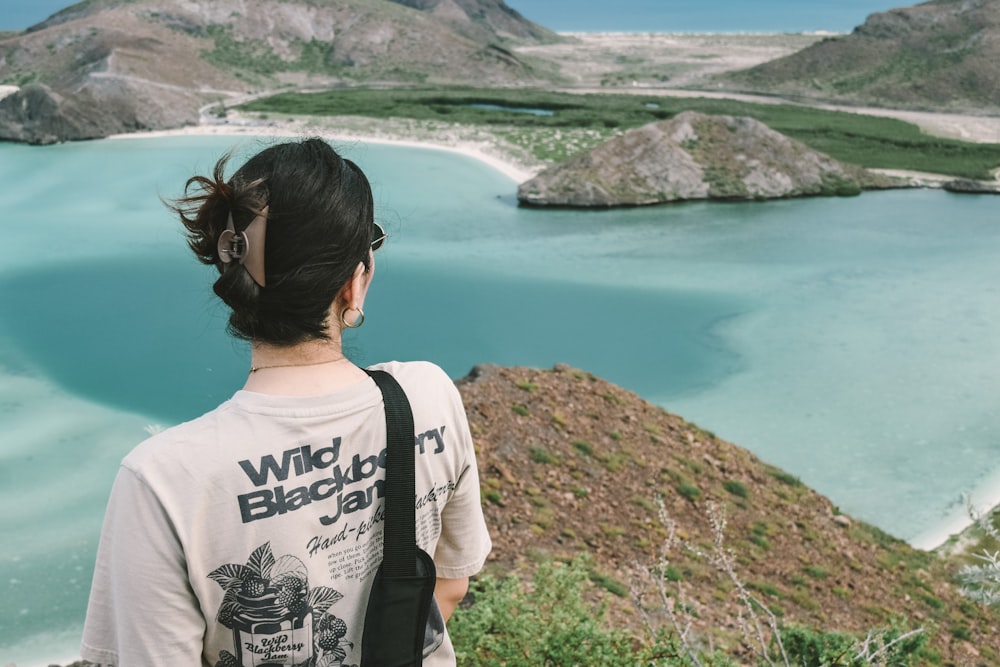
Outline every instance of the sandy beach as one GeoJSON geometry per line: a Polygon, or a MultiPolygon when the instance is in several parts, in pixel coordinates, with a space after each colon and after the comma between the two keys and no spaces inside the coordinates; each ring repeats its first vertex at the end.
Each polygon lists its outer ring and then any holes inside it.
{"type": "Polygon", "coordinates": [[[338,144],[369,143],[449,151],[478,160],[518,183],[528,180],[544,167],[538,161],[532,163],[513,154],[510,149],[505,150],[495,138],[474,128],[443,127],[437,131],[425,129],[407,128],[405,122],[383,122],[372,119],[346,118],[330,119],[294,119],[258,121],[231,114],[236,117],[222,123],[212,122],[177,129],[114,135],[108,139],[123,140],[142,138],[177,136],[257,136],[290,137],[318,136],[338,144]]]}
{"type": "MultiPolygon", "coordinates": [[[[437,123],[417,122],[406,119],[381,120],[363,117],[303,118],[288,117],[258,120],[230,109],[227,119],[220,121],[204,113],[200,124],[176,129],[114,135],[109,139],[124,140],[147,137],[224,135],[290,137],[319,136],[339,144],[371,143],[449,151],[480,161],[501,173],[516,183],[527,181],[548,166],[518,146],[507,143],[485,129],[441,122],[437,123]]],[[[891,117],[913,123],[930,135],[983,143],[1000,143],[1000,118],[896,110],[842,107],[826,107],[853,113],[891,117]]],[[[939,174],[893,170],[875,170],[886,174],[910,179],[917,187],[937,187],[954,177],[939,174]]],[[[686,91],[658,90],[653,94],[684,96],[715,96],[711,94],[686,91]]],[[[739,96],[747,101],[777,103],[776,98],[758,98],[754,96],[739,96]]],[[[995,173],[1000,181],[1000,168],[995,173]]]]}

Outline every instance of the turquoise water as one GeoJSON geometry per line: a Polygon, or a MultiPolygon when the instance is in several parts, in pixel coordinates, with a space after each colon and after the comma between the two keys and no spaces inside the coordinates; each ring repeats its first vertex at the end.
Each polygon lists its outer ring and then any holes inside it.
{"type": "Polygon", "coordinates": [[[553,116],[556,112],[546,109],[522,107],[515,107],[492,104],[470,104],[469,107],[477,109],[488,110],[506,111],[513,113],[519,113],[540,116],[553,116]]]}
{"type": "MultiPolygon", "coordinates": [[[[738,204],[700,204],[601,212],[546,211],[517,209],[513,182],[475,161],[439,151],[350,144],[341,147],[373,177],[379,216],[392,235],[379,255],[365,326],[348,340],[356,361],[429,358],[457,377],[483,362],[547,367],[563,361],[610,379],[789,470],[834,500],[843,510],[919,544],[960,512],[962,492],[985,492],[1000,469],[1000,418],[994,404],[1000,385],[1000,219],[997,199],[920,191],[869,193],[857,198],[738,204]]],[[[232,137],[89,142],[41,148],[0,144],[0,505],[0,587],[7,612],[0,617],[0,663],[73,655],[78,640],[101,516],[118,460],[152,428],[191,418],[229,395],[245,378],[247,351],[224,336],[224,316],[210,294],[212,271],[189,258],[179,230],[156,197],[177,195],[184,180],[233,145],[255,150],[260,144],[232,137]]]]}

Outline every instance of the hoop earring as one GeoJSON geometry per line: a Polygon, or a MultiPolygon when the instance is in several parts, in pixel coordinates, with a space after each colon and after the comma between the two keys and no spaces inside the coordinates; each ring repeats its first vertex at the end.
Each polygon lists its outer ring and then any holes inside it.
{"type": "Polygon", "coordinates": [[[361,308],[346,307],[340,314],[340,320],[344,328],[356,329],[362,326],[365,320],[365,314],[361,308]],[[352,310],[356,310],[358,313],[358,318],[353,323],[349,323],[346,318],[347,313],[352,310]]]}

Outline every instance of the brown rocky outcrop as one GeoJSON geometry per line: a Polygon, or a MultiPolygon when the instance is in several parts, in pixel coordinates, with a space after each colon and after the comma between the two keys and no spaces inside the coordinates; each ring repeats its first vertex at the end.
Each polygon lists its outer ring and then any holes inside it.
{"type": "Polygon", "coordinates": [[[941,186],[943,190],[959,194],[996,194],[1000,195],[1000,181],[984,181],[969,179],[957,179],[944,182],[941,186]]]}
{"type": "Polygon", "coordinates": [[[42,84],[31,84],[0,100],[0,138],[29,144],[50,144],[62,141],[102,138],[113,134],[169,127],[176,127],[197,122],[197,97],[178,91],[159,91],[153,96],[148,95],[148,84],[125,80],[106,79],[79,86],[72,92],[61,94],[42,84]]]}
{"type": "Polygon", "coordinates": [[[535,206],[596,207],[636,206],[698,199],[751,200],[824,195],[854,195],[867,188],[891,186],[891,180],[871,173],[859,167],[839,162],[748,117],[712,116],[695,112],[684,112],[669,120],[650,124],[629,131],[589,151],[549,168],[518,187],[518,199],[522,204],[535,206]]]}

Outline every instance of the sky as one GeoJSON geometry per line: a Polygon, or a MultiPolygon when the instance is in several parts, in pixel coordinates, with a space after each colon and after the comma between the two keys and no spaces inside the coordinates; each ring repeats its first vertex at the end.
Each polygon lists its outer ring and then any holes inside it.
{"type": "MultiPolygon", "coordinates": [[[[916,5],[916,0],[895,2],[888,0],[734,0],[569,0],[507,0],[507,4],[535,22],[556,31],[583,31],[740,32],[793,32],[825,30],[843,33],[862,23],[868,14],[898,6],[916,5]]],[[[57,11],[73,3],[66,0],[0,0],[0,29],[21,30],[46,18],[57,11]]]]}
{"type": "Polygon", "coordinates": [[[507,0],[507,4],[532,21],[558,31],[695,32],[811,32],[816,31],[849,32],[871,13],[885,11],[892,8],[917,4],[919,0],[612,0],[507,0]]]}

